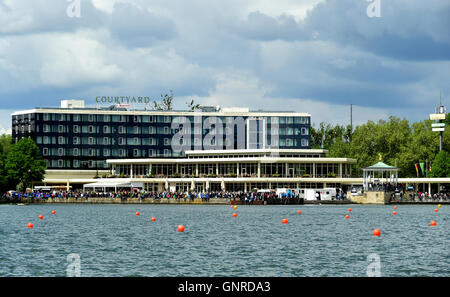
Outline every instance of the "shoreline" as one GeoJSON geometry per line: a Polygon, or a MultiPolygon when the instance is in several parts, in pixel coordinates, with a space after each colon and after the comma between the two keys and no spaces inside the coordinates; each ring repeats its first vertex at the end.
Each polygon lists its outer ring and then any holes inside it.
{"type": "Polygon", "coordinates": [[[16,201],[0,200],[0,204],[6,204],[15,205],[22,204],[26,205],[31,204],[126,204],[153,204],[176,205],[264,205],[346,205],[421,205],[434,205],[441,204],[443,205],[450,204],[450,201],[393,201],[385,204],[365,203],[356,203],[349,200],[326,200],[282,201],[281,199],[277,201],[259,201],[247,202],[238,200],[234,200],[230,198],[212,198],[207,201],[197,198],[192,200],[187,198],[177,199],[172,198],[150,199],[129,198],[123,200],[119,198],[57,198],[45,200],[39,200],[28,198],[23,198],[16,201]]]}

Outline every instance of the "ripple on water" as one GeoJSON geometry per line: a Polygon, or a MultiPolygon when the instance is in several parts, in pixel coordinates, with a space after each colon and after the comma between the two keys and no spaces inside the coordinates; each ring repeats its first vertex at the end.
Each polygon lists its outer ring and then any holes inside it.
{"type": "Polygon", "coordinates": [[[397,210],[398,215],[392,216],[392,206],[353,206],[350,219],[343,218],[348,212],[348,206],[239,206],[236,219],[230,215],[235,211],[228,206],[122,205],[31,205],[26,206],[2,205],[0,209],[0,276],[65,276],[68,263],[67,254],[78,253],[81,259],[81,275],[86,276],[365,276],[368,263],[367,256],[372,253],[379,254],[382,276],[449,276],[448,232],[449,228],[449,207],[443,206],[437,214],[433,212],[433,206],[400,206],[397,210]],[[380,237],[372,237],[373,228],[379,228],[382,233],[380,237]],[[180,233],[176,229],[179,224],[186,225],[186,232],[180,233]],[[428,222],[433,219],[438,220],[438,226],[430,227],[428,222]],[[34,222],[34,229],[26,229],[27,222],[34,222]],[[282,218],[288,218],[289,224],[281,224],[282,218]],[[36,219],[39,214],[45,215],[43,220],[36,219]],[[152,216],[157,218],[156,222],[149,221],[152,216]],[[295,212],[302,208],[301,216],[295,212]],[[54,208],[56,215],[49,215],[54,208]]]}

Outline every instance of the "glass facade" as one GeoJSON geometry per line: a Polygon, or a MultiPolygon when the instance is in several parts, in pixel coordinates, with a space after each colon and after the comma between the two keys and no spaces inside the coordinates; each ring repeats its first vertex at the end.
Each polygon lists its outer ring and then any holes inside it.
{"type": "MultiPolygon", "coordinates": [[[[89,113],[85,111],[65,113],[60,109],[51,110],[45,109],[40,112],[38,108],[35,112],[12,115],[12,131],[13,143],[25,137],[29,137],[37,143],[49,169],[105,169],[109,167],[106,163],[106,159],[127,158],[169,158],[184,157],[184,150],[227,149],[258,149],[269,148],[292,149],[310,149],[310,116],[276,116],[276,114],[264,116],[253,116],[250,111],[247,116],[225,116],[219,112],[214,116],[178,116],[176,112],[171,112],[171,115],[155,113],[151,115],[145,114],[123,114],[119,111],[113,113],[89,113]],[[174,150],[173,144],[182,146],[183,150],[174,150]]],[[[267,168],[267,173],[272,174],[283,169],[267,168]]],[[[246,174],[252,175],[256,169],[249,165],[246,174]]],[[[202,172],[210,173],[210,168],[201,168],[202,172]]]]}

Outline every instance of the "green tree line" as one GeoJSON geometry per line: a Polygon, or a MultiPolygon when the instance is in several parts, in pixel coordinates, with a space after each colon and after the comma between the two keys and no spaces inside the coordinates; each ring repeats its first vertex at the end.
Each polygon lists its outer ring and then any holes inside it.
{"type": "Polygon", "coordinates": [[[28,138],[24,138],[13,145],[11,135],[0,135],[0,192],[5,192],[9,190],[17,190],[24,191],[27,187],[31,187],[33,181],[42,181],[44,177],[46,166],[38,148],[34,141],[28,138]]]}
{"type": "Polygon", "coordinates": [[[345,157],[358,159],[354,167],[358,175],[362,173],[361,169],[372,165],[379,161],[380,154],[383,162],[392,166],[400,167],[399,177],[417,177],[416,164],[427,162],[430,166],[425,168],[426,173],[420,171],[418,176],[439,177],[450,177],[450,161],[448,152],[450,151],[450,120],[448,115],[446,121],[446,129],[443,136],[443,151],[439,154],[439,132],[433,132],[431,126],[434,121],[426,120],[410,124],[407,120],[392,116],[387,120],[371,121],[356,127],[352,130],[351,126],[332,125],[321,122],[318,127],[311,126],[311,147],[327,149],[330,157],[345,157]]]}

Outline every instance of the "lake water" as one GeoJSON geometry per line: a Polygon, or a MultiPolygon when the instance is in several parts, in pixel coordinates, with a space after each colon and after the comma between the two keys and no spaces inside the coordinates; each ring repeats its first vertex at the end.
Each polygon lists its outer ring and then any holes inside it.
{"type": "Polygon", "coordinates": [[[0,276],[66,276],[69,254],[79,254],[81,276],[256,276],[260,277],[303,276],[366,276],[367,267],[371,263],[367,257],[372,253],[379,255],[381,276],[450,276],[449,221],[450,205],[444,205],[435,213],[436,206],[412,205],[400,205],[394,217],[392,205],[379,205],[251,206],[239,206],[237,210],[238,216],[234,219],[232,206],[182,205],[59,205],[0,205],[0,276]],[[372,236],[372,232],[376,228],[381,230],[381,237],[372,236]],[[185,225],[185,232],[176,232],[179,224],[185,225]],[[27,229],[27,222],[34,223],[34,229],[27,229]],[[438,223],[434,228],[429,225],[432,219],[438,223]],[[282,224],[282,218],[288,218],[288,224],[282,224]],[[43,220],[38,219],[39,213],[44,216],[43,220]],[[350,219],[345,219],[345,214],[350,214],[350,219]],[[156,218],[155,223],[150,220],[152,216],[156,218]]]}

